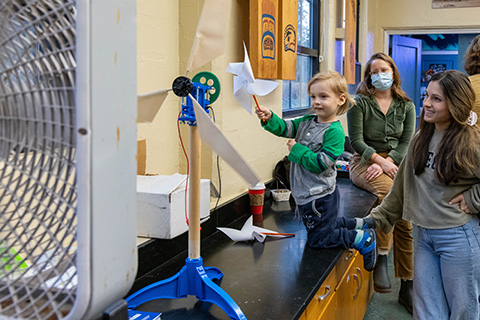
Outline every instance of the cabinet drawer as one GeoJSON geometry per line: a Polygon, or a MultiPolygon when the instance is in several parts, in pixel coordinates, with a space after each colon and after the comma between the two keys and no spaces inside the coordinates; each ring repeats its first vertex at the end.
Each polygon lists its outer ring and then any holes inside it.
{"type": "Polygon", "coordinates": [[[349,249],[344,252],[339,260],[336,265],[335,270],[338,283],[340,283],[342,279],[345,275],[347,270],[353,262],[358,252],[352,249],[349,249]]]}
{"type": "Polygon", "coordinates": [[[335,269],[331,271],[329,275],[320,288],[316,293],[314,297],[309,304],[306,309],[306,320],[317,320],[320,315],[323,311],[331,299],[334,298],[335,292],[334,292],[336,285],[337,281],[335,269]]]}

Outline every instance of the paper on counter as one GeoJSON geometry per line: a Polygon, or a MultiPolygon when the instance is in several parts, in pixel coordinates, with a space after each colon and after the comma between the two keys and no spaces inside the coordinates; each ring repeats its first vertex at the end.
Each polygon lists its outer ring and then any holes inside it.
{"type": "Polygon", "coordinates": [[[269,80],[256,80],[254,77],[248,54],[247,50],[244,43],[244,63],[230,63],[226,70],[228,72],[234,74],[234,96],[238,103],[244,107],[252,115],[252,106],[251,95],[265,96],[273,91],[279,84],[277,81],[269,80]]]}
{"type": "Polygon", "coordinates": [[[206,144],[235,170],[250,184],[256,185],[260,180],[253,170],[230,143],[204,110],[194,98],[194,97],[189,94],[190,98],[193,103],[198,129],[202,142],[206,144]]]}
{"type": "Polygon", "coordinates": [[[279,237],[283,238],[287,236],[281,235],[282,234],[276,235],[272,234],[266,235],[262,233],[278,233],[278,232],[271,230],[259,227],[253,225],[253,216],[250,216],[243,226],[241,230],[229,228],[216,227],[216,228],[224,233],[234,241],[247,241],[256,240],[259,242],[264,242],[267,236],[279,237]]]}

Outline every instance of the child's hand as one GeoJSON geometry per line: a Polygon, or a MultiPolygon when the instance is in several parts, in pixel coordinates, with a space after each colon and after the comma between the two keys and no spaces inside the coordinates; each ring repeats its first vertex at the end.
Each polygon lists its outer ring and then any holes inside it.
{"type": "Polygon", "coordinates": [[[296,143],[296,141],[294,139],[290,139],[287,141],[287,145],[290,152],[292,148],[296,143]]]}
{"type": "Polygon", "coordinates": [[[269,121],[272,117],[272,113],[269,109],[265,107],[260,105],[258,108],[255,108],[255,112],[257,115],[259,119],[269,121]]]}

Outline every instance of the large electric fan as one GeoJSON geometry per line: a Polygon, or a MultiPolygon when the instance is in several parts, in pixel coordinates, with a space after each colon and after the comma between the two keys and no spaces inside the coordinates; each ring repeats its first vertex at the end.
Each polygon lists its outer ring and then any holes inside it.
{"type": "Polygon", "coordinates": [[[135,225],[136,221],[136,122],[136,1],[58,0],[1,0],[0,5],[0,319],[97,319],[120,303],[134,281],[137,266],[135,225]]]}
{"type": "Polygon", "coordinates": [[[172,90],[178,96],[183,98],[182,111],[191,107],[191,111],[185,112],[195,118],[185,121],[185,117],[178,118],[190,126],[189,207],[189,239],[188,256],[185,266],[173,277],[157,282],[138,291],[126,299],[129,309],[134,309],[147,301],[163,298],[183,298],[193,294],[200,300],[216,304],[226,312],[231,319],[247,319],[233,299],[222,289],[211,280],[220,280],[223,275],[221,271],[214,267],[204,267],[200,253],[200,178],[201,142],[205,143],[234,169],[251,185],[256,185],[259,181],[258,177],[212,121],[205,110],[208,99],[204,99],[203,84],[194,82],[187,76],[189,72],[203,66],[224,52],[231,6],[231,0],[205,0],[197,28],[186,70],[185,76],[180,76],[173,80],[172,88],[160,90],[147,94],[138,97],[139,114],[154,116],[168,92],[172,90]]]}

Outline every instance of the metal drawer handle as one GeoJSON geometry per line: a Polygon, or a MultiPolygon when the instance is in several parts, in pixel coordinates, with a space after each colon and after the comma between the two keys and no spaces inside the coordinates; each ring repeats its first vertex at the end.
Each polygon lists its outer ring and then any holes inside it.
{"type": "Polygon", "coordinates": [[[325,287],[327,292],[323,295],[318,296],[318,300],[321,301],[322,301],[328,297],[330,295],[331,291],[331,290],[330,286],[327,286],[325,287]]]}
{"type": "Polygon", "coordinates": [[[355,268],[357,274],[361,275],[360,276],[360,289],[363,285],[363,277],[361,269],[358,267],[355,268]]]}
{"type": "Polygon", "coordinates": [[[354,254],[354,253],[353,249],[348,249],[349,254],[346,258],[345,256],[345,260],[348,260],[352,258],[354,254]]]}
{"type": "Polygon", "coordinates": [[[356,300],[360,292],[363,285],[363,277],[360,268],[357,267],[355,268],[356,272],[353,276],[354,278],[357,282],[358,286],[357,291],[354,296],[353,299],[354,300],[356,300]]]}
{"type": "Polygon", "coordinates": [[[360,283],[359,278],[357,274],[354,274],[353,276],[355,280],[356,280],[358,285],[357,290],[357,291],[353,297],[353,300],[356,300],[360,291],[360,283]]]}

